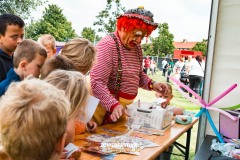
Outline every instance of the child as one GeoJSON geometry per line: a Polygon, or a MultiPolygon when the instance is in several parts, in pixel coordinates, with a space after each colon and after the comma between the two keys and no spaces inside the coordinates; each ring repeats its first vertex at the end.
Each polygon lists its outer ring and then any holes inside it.
{"type": "Polygon", "coordinates": [[[28,79],[21,82],[11,84],[5,95],[1,98],[0,105],[0,138],[4,149],[11,159],[12,160],[28,160],[32,159],[37,160],[58,160],[63,150],[66,134],[67,117],[69,110],[70,102],[65,96],[64,92],[45,82],[37,79],[28,79]]]}
{"type": "Polygon", "coordinates": [[[15,15],[11,14],[4,14],[0,15],[0,82],[6,79],[7,74],[10,69],[13,68],[13,53],[15,50],[18,44],[23,40],[24,32],[24,21],[19,17],[15,15]]]}
{"type": "MultiPolygon", "coordinates": [[[[157,98],[162,98],[166,100],[166,101],[161,104],[162,108],[167,108],[169,106],[170,102],[173,97],[172,90],[172,88],[170,84],[167,84],[168,88],[168,93],[164,95],[163,95],[160,93],[156,92],[155,94],[157,98]]],[[[171,155],[167,153],[164,153],[164,152],[159,156],[159,160],[170,160],[171,155]]],[[[172,114],[177,115],[183,115],[184,108],[183,110],[183,108],[175,107],[174,108],[174,113],[172,114]]],[[[168,150],[166,151],[171,153],[173,149],[173,145],[172,145],[167,149],[168,150]]]]}
{"type": "Polygon", "coordinates": [[[61,55],[56,55],[58,56],[52,56],[51,58],[47,59],[43,66],[41,70],[41,79],[45,79],[48,75],[51,72],[56,69],[69,70],[75,70],[73,63],[67,58],[65,56],[61,55]]]}
{"type": "MultiPolygon", "coordinates": [[[[161,104],[162,108],[167,108],[167,107],[170,103],[170,102],[173,97],[172,92],[172,88],[170,84],[167,84],[168,88],[168,93],[164,95],[163,95],[160,93],[156,92],[155,94],[157,98],[162,98],[166,100],[166,101],[161,104]]],[[[183,110],[183,108],[175,107],[174,108],[174,113],[172,114],[177,115],[183,115],[184,108],[183,110]]]]}
{"type": "Polygon", "coordinates": [[[47,56],[47,54],[45,48],[41,45],[34,41],[29,39],[26,39],[21,42],[18,46],[14,54],[14,59],[13,64],[14,62],[14,68],[10,69],[5,80],[0,83],[0,96],[4,94],[7,88],[10,84],[11,82],[16,81],[20,81],[22,80],[29,75],[33,75],[33,76],[38,78],[40,73],[41,68],[43,65],[47,56]]]}
{"type": "MultiPolygon", "coordinates": [[[[70,71],[74,71],[75,69],[72,62],[69,59],[62,55],[58,55],[54,57],[52,57],[46,61],[42,68],[41,73],[41,78],[44,79],[53,71],[57,69],[67,70],[70,71]]],[[[88,122],[86,126],[84,123],[82,123],[77,121],[75,125],[75,135],[80,134],[86,131],[86,130],[90,132],[95,132],[96,128],[96,124],[93,122],[88,122]]]]}
{"type": "MultiPolygon", "coordinates": [[[[66,43],[64,47],[62,48],[61,55],[63,55],[65,56],[72,61],[73,64],[77,71],[81,72],[83,74],[87,74],[88,70],[89,72],[96,60],[96,50],[89,40],[82,38],[76,38],[66,43]]],[[[89,131],[93,131],[89,129],[91,128],[95,128],[96,125],[98,125],[94,122],[90,121],[87,125],[88,126],[87,128],[81,123],[76,123],[75,133],[78,134],[85,132],[86,128],[89,131]]],[[[88,86],[90,88],[89,76],[88,78],[87,76],[88,86]]]]}
{"type": "MultiPolygon", "coordinates": [[[[86,105],[89,94],[88,87],[87,89],[86,79],[84,75],[83,75],[79,72],[75,71],[55,70],[56,71],[52,71],[46,78],[45,81],[46,81],[52,84],[58,88],[65,91],[66,96],[70,99],[71,105],[71,110],[68,119],[69,124],[68,125],[68,135],[66,140],[66,144],[67,144],[74,141],[75,127],[74,128],[75,122],[79,121],[80,119],[84,119],[86,105]]],[[[86,129],[90,131],[94,132],[96,128],[96,125],[92,125],[92,123],[89,123],[90,127],[86,129]]]]}
{"type": "Polygon", "coordinates": [[[70,59],[73,62],[75,69],[83,74],[85,74],[91,69],[95,62],[96,56],[96,50],[89,40],[82,38],[76,38],[66,43],[64,47],[62,48],[61,55],[63,55],[70,59]]]}
{"type": "Polygon", "coordinates": [[[46,48],[47,54],[47,59],[53,56],[55,56],[56,52],[57,52],[56,47],[56,41],[54,37],[52,35],[48,34],[43,34],[45,35],[41,35],[38,39],[38,42],[46,48]]]}

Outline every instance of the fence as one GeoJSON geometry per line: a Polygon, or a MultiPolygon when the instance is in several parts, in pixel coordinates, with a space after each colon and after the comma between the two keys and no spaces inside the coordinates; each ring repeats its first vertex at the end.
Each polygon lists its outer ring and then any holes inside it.
{"type": "MultiPolygon", "coordinates": [[[[167,58],[154,56],[149,56],[150,59],[155,61],[156,63],[157,69],[161,71],[162,71],[162,63],[163,59],[166,59],[167,62],[169,62],[171,58],[167,58]]],[[[174,64],[179,60],[177,59],[173,59],[174,64]]],[[[144,58],[146,58],[145,55],[144,58]]]]}

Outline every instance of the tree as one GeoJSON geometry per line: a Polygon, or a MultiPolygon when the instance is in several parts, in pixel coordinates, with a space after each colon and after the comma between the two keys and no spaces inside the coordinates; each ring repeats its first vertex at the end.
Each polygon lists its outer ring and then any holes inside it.
{"type": "Polygon", "coordinates": [[[148,55],[153,56],[153,52],[154,54],[153,49],[152,43],[146,43],[141,45],[144,55],[148,55]]]}
{"type": "Polygon", "coordinates": [[[98,32],[109,33],[114,32],[116,28],[116,18],[120,15],[125,11],[125,7],[122,7],[120,1],[121,0],[107,0],[107,4],[105,9],[99,12],[99,15],[95,17],[99,20],[93,23],[94,26],[101,26],[98,28],[98,32]],[[114,5],[116,5],[116,8],[114,9],[111,7],[114,5]]]}
{"type": "Polygon", "coordinates": [[[26,32],[25,34],[27,38],[31,38],[35,40],[42,34],[50,34],[55,37],[56,40],[59,41],[66,41],[75,37],[77,37],[77,35],[72,27],[72,26],[71,22],[67,21],[66,17],[62,14],[62,9],[61,9],[56,5],[52,4],[54,5],[48,5],[48,8],[45,8],[45,11],[43,12],[43,16],[40,20],[35,22],[31,22],[31,24],[26,27],[26,32]]]}
{"type": "Polygon", "coordinates": [[[168,54],[173,54],[174,48],[173,42],[174,36],[169,32],[169,28],[167,23],[162,23],[164,24],[159,24],[158,29],[159,36],[151,39],[152,43],[153,51],[154,51],[153,55],[164,56],[168,54]]]}
{"type": "Polygon", "coordinates": [[[0,0],[0,14],[7,13],[15,14],[19,16],[25,20],[29,18],[30,18],[31,14],[32,11],[43,4],[47,2],[47,0],[0,0]]]}
{"type": "Polygon", "coordinates": [[[102,37],[100,37],[96,34],[95,30],[90,27],[84,27],[81,33],[81,35],[82,37],[87,39],[91,41],[95,46],[95,43],[99,41],[101,38],[102,37]]]}
{"type": "Polygon", "coordinates": [[[201,51],[203,54],[203,56],[206,56],[207,52],[207,41],[208,43],[207,39],[203,39],[202,42],[197,42],[196,44],[192,49],[192,50],[197,51],[201,51]]]}

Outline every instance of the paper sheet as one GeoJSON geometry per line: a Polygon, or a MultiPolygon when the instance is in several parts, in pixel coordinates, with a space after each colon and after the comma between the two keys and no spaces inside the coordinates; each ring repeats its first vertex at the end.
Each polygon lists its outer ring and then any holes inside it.
{"type": "MultiPolygon", "coordinates": [[[[89,122],[91,119],[94,113],[99,102],[99,99],[96,98],[90,95],[88,99],[87,105],[86,107],[86,111],[87,115],[86,118],[86,122],[89,122]]],[[[84,121],[84,120],[83,116],[81,120],[80,118],[80,121],[84,121]]]]}
{"type": "Polygon", "coordinates": [[[64,148],[68,151],[66,153],[68,159],[70,157],[72,153],[78,150],[78,147],[71,143],[70,143],[64,148]]]}

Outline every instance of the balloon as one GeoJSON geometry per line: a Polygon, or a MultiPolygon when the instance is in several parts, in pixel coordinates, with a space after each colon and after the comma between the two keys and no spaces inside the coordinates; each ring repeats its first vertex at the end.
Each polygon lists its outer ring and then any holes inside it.
{"type": "Polygon", "coordinates": [[[200,101],[200,103],[204,105],[203,107],[207,106],[206,105],[206,104],[201,97],[197,94],[191,89],[187,86],[182,83],[178,80],[174,78],[171,76],[169,76],[170,79],[175,82],[180,86],[187,90],[189,92],[194,96],[200,101]]]}
{"type": "Polygon", "coordinates": [[[222,98],[230,92],[236,87],[237,87],[237,84],[233,84],[233,85],[220,95],[213,100],[209,103],[208,102],[208,106],[211,106],[222,98]]]}
{"type": "Polygon", "coordinates": [[[185,98],[199,106],[206,107],[198,101],[195,101],[197,100],[191,97],[189,97],[188,93],[185,92],[179,87],[174,83],[173,83],[175,87],[185,98]]]}
{"type": "Polygon", "coordinates": [[[220,109],[224,110],[235,110],[240,108],[240,104],[237,104],[237,105],[229,107],[224,107],[220,109]]]}
{"type": "Polygon", "coordinates": [[[181,87],[176,87],[184,97],[196,104],[202,107],[200,111],[195,115],[195,117],[199,117],[201,116],[203,112],[205,112],[208,120],[213,130],[214,131],[218,138],[221,143],[225,143],[224,142],[220,134],[217,130],[212,120],[208,110],[218,111],[219,112],[225,115],[231,119],[231,120],[236,121],[237,119],[237,117],[232,116],[232,115],[225,111],[218,108],[211,107],[212,105],[221,99],[229,93],[235,88],[237,87],[237,84],[234,84],[229,88],[213,100],[207,104],[202,98],[187,86],[182,83],[178,80],[170,76],[169,77],[170,79],[193,95],[199,100],[201,104],[198,103],[188,96],[188,94],[187,94],[180,89],[179,88],[181,87]]]}
{"type": "Polygon", "coordinates": [[[201,110],[194,116],[196,117],[200,117],[203,112],[205,112],[206,108],[201,108],[201,110]]]}
{"type": "Polygon", "coordinates": [[[217,130],[213,122],[209,113],[207,109],[206,109],[205,113],[206,113],[207,118],[214,132],[217,136],[219,140],[221,143],[225,143],[220,134],[217,130]]]}
{"type": "Polygon", "coordinates": [[[212,107],[207,107],[208,111],[209,110],[217,111],[223,114],[228,117],[234,121],[238,120],[237,119],[237,117],[233,116],[227,112],[218,108],[212,107]]]}

